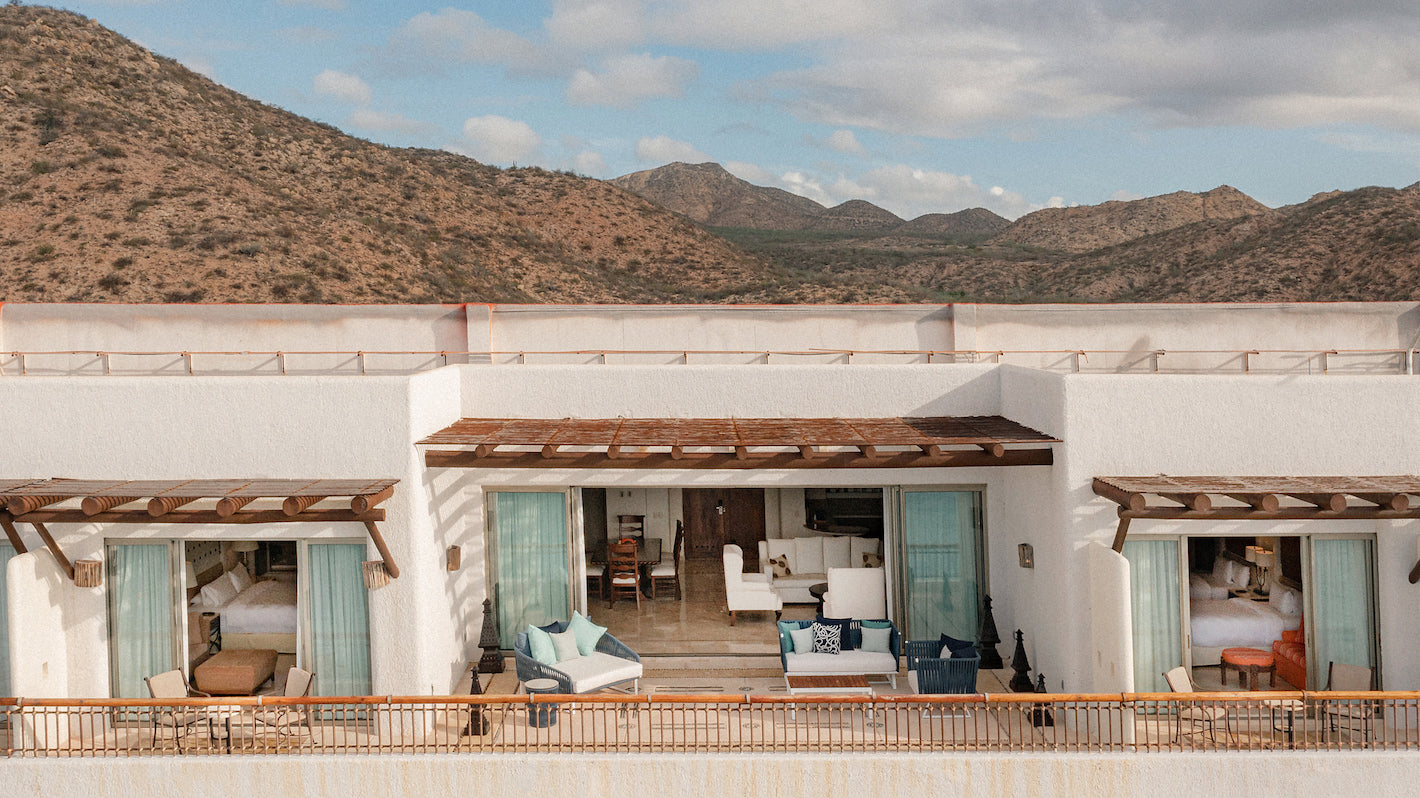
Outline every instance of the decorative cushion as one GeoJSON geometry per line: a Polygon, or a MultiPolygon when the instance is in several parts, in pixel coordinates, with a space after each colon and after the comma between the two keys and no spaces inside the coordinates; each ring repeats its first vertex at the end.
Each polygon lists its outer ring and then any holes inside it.
{"type": "Polygon", "coordinates": [[[850,552],[851,547],[849,538],[841,536],[829,536],[823,538],[823,560],[824,568],[843,567],[852,567],[850,552]]]}
{"type": "Polygon", "coordinates": [[[809,572],[820,573],[825,572],[824,563],[823,536],[808,536],[793,539],[795,548],[792,561],[795,569],[801,572],[809,572]]]}
{"type": "Polygon", "coordinates": [[[205,606],[212,609],[217,609],[223,607],[237,595],[237,591],[231,580],[224,574],[201,588],[200,595],[205,606]]]}
{"type": "Polygon", "coordinates": [[[876,538],[854,537],[850,539],[850,562],[855,566],[863,561],[862,558],[863,554],[869,552],[877,554],[881,552],[881,547],[882,541],[876,538]]]}
{"type": "Polygon", "coordinates": [[[544,665],[555,665],[557,661],[557,652],[550,635],[546,630],[530,625],[527,629],[529,652],[533,659],[544,665]]]}
{"type": "Polygon", "coordinates": [[[860,631],[861,635],[861,650],[871,652],[890,653],[891,628],[875,628],[864,625],[860,631]]]}
{"type": "Polygon", "coordinates": [[[842,627],[835,624],[822,624],[816,621],[810,627],[813,638],[813,653],[838,654],[842,652],[841,641],[842,627]]]}
{"type": "Polygon", "coordinates": [[[244,565],[240,563],[234,568],[227,573],[239,593],[253,586],[254,582],[249,573],[244,565]]]}
{"type": "Polygon", "coordinates": [[[790,576],[792,571],[789,565],[787,556],[781,555],[768,561],[773,570],[773,576],[777,578],[790,576]]]}
{"type": "Polygon", "coordinates": [[[960,650],[970,649],[971,650],[959,656],[969,657],[976,655],[975,647],[973,641],[961,640],[942,634],[938,640],[942,648],[941,658],[948,658],[959,655],[955,653],[960,650]]]}
{"type": "Polygon", "coordinates": [[[601,652],[595,652],[594,654],[577,658],[557,665],[557,669],[568,676],[571,682],[571,688],[573,693],[583,693],[623,681],[640,678],[643,674],[642,663],[617,657],[601,652]]]}
{"type": "Polygon", "coordinates": [[[852,632],[853,620],[846,618],[830,618],[819,616],[815,618],[815,623],[826,625],[833,625],[840,628],[840,650],[845,651],[854,649],[852,632]]]}
{"type": "Polygon", "coordinates": [[[812,653],[814,650],[814,633],[811,627],[803,627],[789,630],[789,635],[791,639],[794,653],[812,653]]]}
{"type": "Polygon", "coordinates": [[[578,651],[581,656],[587,656],[594,652],[598,643],[607,630],[606,627],[596,625],[580,613],[574,611],[572,618],[567,629],[574,634],[578,651]]]}
{"type": "Polygon", "coordinates": [[[873,552],[864,552],[862,555],[862,567],[869,568],[883,567],[883,559],[881,555],[873,552]]]}
{"type": "Polygon", "coordinates": [[[860,621],[861,628],[887,629],[891,629],[893,625],[891,621],[883,619],[885,620],[864,620],[860,621]]]}
{"type": "Polygon", "coordinates": [[[573,659],[579,658],[581,654],[578,647],[578,643],[575,633],[569,630],[561,633],[551,634],[550,638],[556,654],[556,662],[561,663],[573,659]]]}

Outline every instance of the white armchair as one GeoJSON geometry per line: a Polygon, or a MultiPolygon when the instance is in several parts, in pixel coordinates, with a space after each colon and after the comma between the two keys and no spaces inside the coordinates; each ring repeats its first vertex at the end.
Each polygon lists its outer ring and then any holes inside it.
{"type": "Polygon", "coordinates": [[[867,619],[886,619],[887,598],[885,572],[883,568],[829,568],[827,574],[827,590],[824,596],[823,616],[834,618],[867,619]]]}
{"type": "Polygon", "coordinates": [[[777,619],[782,612],[783,602],[771,587],[767,577],[759,573],[743,573],[743,551],[738,545],[726,544],[723,549],[723,557],[727,606],[731,616],[731,626],[735,625],[738,611],[774,611],[777,619]]]}

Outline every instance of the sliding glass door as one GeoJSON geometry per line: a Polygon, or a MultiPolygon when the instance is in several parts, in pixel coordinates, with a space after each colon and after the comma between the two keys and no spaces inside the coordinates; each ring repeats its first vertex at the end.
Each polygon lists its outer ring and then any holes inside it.
{"type": "Polygon", "coordinates": [[[982,509],[981,493],[977,491],[937,491],[903,490],[902,495],[902,576],[905,634],[916,639],[932,639],[943,633],[960,639],[975,640],[979,630],[979,613],[984,575],[982,509]]]}
{"type": "Polygon", "coordinates": [[[10,559],[17,555],[14,547],[8,544],[0,543],[0,696],[12,696],[9,666],[9,642],[7,596],[7,570],[10,559]]]}
{"type": "Polygon", "coordinates": [[[372,685],[368,605],[362,570],[365,554],[365,543],[311,543],[306,546],[307,578],[307,602],[309,614],[309,668],[315,677],[314,694],[332,696],[370,695],[372,685]]]}
{"type": "Polygon", "coordinates": [[[1377,665],[1375,645],[1373,540],[1366,538],[1342,538],[1313,536],[1311,540],[1311,578],[1308,584],[1311,610],[1305,617],[1309,639],[1307,643],[1310,688],[1325,688],[1330,662],[1373,667],[1377,665]]]}
{"type": "Polygon", "coordinates": [[[1168,688],[1163,673],[1183,664],[1181,603],[1180,598],[1180,542],[1175,539],[1136,538],[1125,541],[1122,553],[1129,564],[1129,575],[1134,668],[1134,691],[1139,692],[1166,692],[1168,688]]]}
{"type": "Polygon", "coordinates": [[[182,606],[175,592],[180,581],[174,567],[173,547],[169,541],[157,542],[111,543],[107,546],[111,687],[112,697],[125,698],[149,697],[144,678],[181,667],[175,607],[182,606]]]}
{"type": "Polygon", "coordinates": [[[498,491],[488,493],[488,522],[493,595],[496,606],[501,647],[512,649],[516,634],[530,624],[543,625],[556,620],[566,620],[570,617],[571,593],[567,497],[565,491],[549,492],[498,491]]]}

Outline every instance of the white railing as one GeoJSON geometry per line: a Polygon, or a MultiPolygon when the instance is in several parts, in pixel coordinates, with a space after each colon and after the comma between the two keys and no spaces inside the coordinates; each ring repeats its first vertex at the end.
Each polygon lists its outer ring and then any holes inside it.
{"type": "Polygon", "coordinates": [[[1417,373],[1416,349],[1104,350],[858,350],[836,349],[773,350],[646,350],[584,349],[474,352],[460,351],[329,350],[257,351],[135,351],[99,350],[12,351],[0,353],[0,376],[138,376],[405,375],[457,364],[490,365],[756,365],[1013,364],[1060,373],[1103,374],[1185,374],[1206,375],[1277,374],[1408,375],[1417,373]]]}

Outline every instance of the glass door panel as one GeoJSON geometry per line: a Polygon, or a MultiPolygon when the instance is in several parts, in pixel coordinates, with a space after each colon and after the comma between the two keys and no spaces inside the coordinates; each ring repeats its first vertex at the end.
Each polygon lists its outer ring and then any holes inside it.
{"type": "Polygon", "coordinates": [[[306,547],[308,562],[308,602],[310,622],[310,668],[315,677],[313,692],[318,695],[335,696],[369,695],[372,687],[367,593],[363,579],[364,543],[313,543],[306,547]]]}
{"type": "Polygon", "coordinates": [[[149,696],[144,678],[180,667],[174,609],[178,600],[174,592],[179,580],[175,577],[171,544],[165,541],[160,543],[131,543],[109,544],[107,550],[110,648],[111,664],[111,694],[117,698],[145,698],[149,696]]]}
{"type": "Polygon", "coordinates": [[[565,492],[509,492],[489,492],[489,523],[495,598],[501,647],[511,649],[517,633],[530,624],[543,625],[556,620],[567,620],[570,615],[570,582],[567,498],[565,492]]]}
{"type": "Polygon", "coordinates": [[[943,633],[960,639],[975,640],[978,633],[983,565],[982,561],[981,494],[975,491],[914,491],[903,491],[903,548],[902,577],[905,617],[904,634],[915,639],[932,639],[943,633]]]}
{"type": "Polygon", "coordinates": [[[1374,570],[1372,540],[1356,538],[1332,538],[1313,536],[1311,540],[1311,578],[1307,593],[1311,607],[1305,621],[1310,639],[1307,644],[1309,677],[1313,690],[1325,687],[1330,662],[1372,667],[1376,666],[1373,576],[1374,570]]]}
{"type": "Polygon", "coordinates": [[[1122,553],[1129,565],[1134,671],[1134,691],[1139,692],[1168,692],[1163,673],[1183,664],[1179,542],[1173,539],[1147,539],[1135,538],[1125,541],[1122,553]]]}

